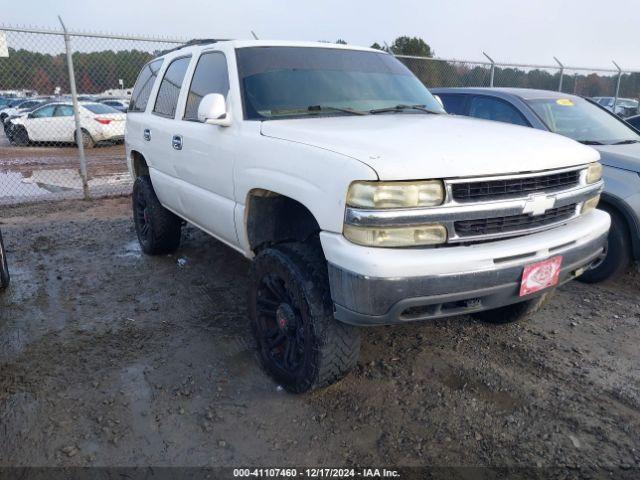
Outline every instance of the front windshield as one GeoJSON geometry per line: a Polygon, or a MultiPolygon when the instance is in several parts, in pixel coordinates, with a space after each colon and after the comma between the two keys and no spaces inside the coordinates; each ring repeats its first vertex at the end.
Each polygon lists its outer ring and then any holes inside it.
{"type": "MultiPolygon", "coordinates": [[[[237,59],[246,119],[268,119],[292,117],[326,115],[349,115],[348,111],[363,112],[384,108],[392,108],[399,105],[420,106],[438,113],[444,113],[442,107],[426,88],[405,66],[392,56],[385,53],[329,48],[297,47],[253,47],[237,49],[237,59]]],[[[421,111],[408,109],[403,111],[417,114],[421,111]]]]}
{"type": "Polygon", "coordinates": [[[584,99],[572,96],[571,98],[530,99],[526,101],[551,131],[584,143],[601,144],[611,144],[628,141],[640,141],[640,136],[622,121],[584,99]]]}

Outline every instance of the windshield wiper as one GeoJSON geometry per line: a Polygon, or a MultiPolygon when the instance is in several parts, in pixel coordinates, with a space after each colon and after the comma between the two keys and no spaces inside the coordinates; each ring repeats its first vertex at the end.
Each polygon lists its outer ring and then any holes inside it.
{"type": "Polygon", "coordinates": [[[370,110],[369,111],[370,114],[373,114],[389,112],[397,112],[405,110],[417,110],[422,111],[426,113],[433,114],[441,114],[442,112],[437,111],[426,108],[424,105],[406,105],[400,104],[402,105],[397,105],[393,107],[389,107],[370,110]]]}
{"type": "Polygon", "coordinates": [[[364,112],[344,107],[337,107],[318,105],[307,106],[306,110],[310,112],[334,111],[346,113],[354,115],[366,115],[366,112],[364,112]]]}
{"type": "Polygon", "coordinates": [[[583,144],[586,145],[604,145],[604,143],[600,141],[594,140],[577,140],[578,142],[583,144]]]}
{"type": "Polygon", "coordinates": [[[614,145],[621,145],[628,144],[639,143],[639,140],[631,139],[627,139],[629,140],[621,140],[611,144],[614,145]]]}

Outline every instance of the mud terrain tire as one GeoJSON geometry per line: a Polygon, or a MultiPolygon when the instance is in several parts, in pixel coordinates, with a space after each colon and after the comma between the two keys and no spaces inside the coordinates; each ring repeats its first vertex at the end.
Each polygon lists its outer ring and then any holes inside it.
{"type": "Polygon", "coordinates": [[[334,318],[329,286],[326,261],[318,242],[310,243],[288,243],[265,249],[257,255],[252,265],[249,306],[251,323],[256,341],[259,359],[265,371],[289,392],[300,393],[326,386],[341,379],[357,364],[360,344],[359,329],[342,323],[334,318]]]}
{"type": "Polygon", "coordinates": [[[139,242],[144,253],[151,255],[157,255],[175,252],[179,246],[181,238],[181,219],[161,205],[155,193],[149,176],[145,175],[137,178],[134,182],[132,200],[134,223],[139,242]]]}

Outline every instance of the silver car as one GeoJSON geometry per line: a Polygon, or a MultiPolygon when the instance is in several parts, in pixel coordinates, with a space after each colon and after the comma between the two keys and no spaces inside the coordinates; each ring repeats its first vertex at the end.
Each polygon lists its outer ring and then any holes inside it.
{"type": "Polygon", "coordinates": [[[489,120],[500,121],[549,131],[569,137],[584,144],[592,146],[600,152],[604,169],[605,188],[598,207],[611,215],[612,223],[605,256],[579,279],[588,282],[599,282],[614,277],[629,267],[632,261],[640,260],[640,131],[596,103],[578,96],[552,91],[512,88],[435,88],[430,91],[441,99],[448,113],[463,115],[489,120]]]}

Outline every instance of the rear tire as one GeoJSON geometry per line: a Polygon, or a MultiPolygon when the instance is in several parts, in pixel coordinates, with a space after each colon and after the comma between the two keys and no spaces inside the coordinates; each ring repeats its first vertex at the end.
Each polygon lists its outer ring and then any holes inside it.
{"type": "Polygon", "coordinates": [[[94,148],[95,146],[95,142],[90,134],[90,133],[83,129],[81,132],[82,142],[84,148],[94,148]]]}
{"type": "Polygon", "coordinates": [[[538,297],[514,304],[489,310],[478,312],[471,314],[472,317],[483,322],[497,324],[505,324],[528,320],[540,310],[548,301],[552,296],[555,290],[551,290],[538,297]]]}
{"type": "Polygon", "coordinates": [[[0,290],[4,290],[9,285],[10,281],[10,276],[6,257],[6,253],[1,232],[0,233],[0,290]]]}
{"type": "Polygon", "coordinates": [[[600,208],[611,215],[611,227],[607,239],[604,258],[599,261],[577,278],[580,281],[586,283],[596,283],[605,281],[616,277],[624,272],[629,266],[632,260],[630,236],[628,227],[623,217],[617,211],[605,208],[600,208]]]}
{"type": "Polygon", "coordinates": [[[251,322],[257,345],[259,359],[265,371],[286,390],[293,393],[300,393],[326,386],[341,379],[358,363],[360,336],[357,328],[338,322],[333,315],[333,306],[330,295],[326,261],[319,245],[304,243],[288,243],[264,250],[255,258],[251,270],[251,280],[249,304],[251,322]]]}
{"type": "Polygon", "coordinates": [[[133,188],[132,203],[135,228],[139,242],[144,253],[151,255],[174,253],[180,245],[182,220],[173,213],[162,206],[155,193],[149,175],[136,177],[133,188]]]}
{"type": "Polygon", "coordinates": [[[22,126],[14,126],[13,133],[10,137],[10,142],[15,145],[20,146],[25,146],[29,144],[29,138],[27,130],[22,126]]]}

